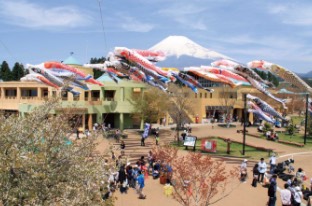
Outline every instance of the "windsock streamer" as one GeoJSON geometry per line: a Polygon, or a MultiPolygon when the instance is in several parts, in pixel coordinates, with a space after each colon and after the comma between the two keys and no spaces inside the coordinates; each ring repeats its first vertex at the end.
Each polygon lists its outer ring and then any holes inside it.
{"type": "Polygon", "coordinates": [[[285,121],[287,121],[287,119],[286,119],[272,107],[269,104],[257,97],[249,94],[247,94],[247,98],[252,100],[262,111],[269,114],[273,116],[281,119],[285,121]]]}
{"type": "Polygon", "coordinates": [[[273,74],[278,76],[288,82],[294,85],[300,89],[310,93],[312,93],[312,88],[292,71],[288,70],[283,67],[276,64],[271,63],[261,60],[254,60],[256,61],[252,61],[247,64],[249,68],[255,69],[256,68],[265,70],[269,71],[273,74]]]}
{"type": "Polygon", "coordinates": [[[258,117],[259,115],[259,118],[268,122],[274,124],[275,121],[270,117],[263,112],[259,107],[252,102],[250,101],[248,101],[248,105],[252,107],[254,109],[249,109],[248,112],[255,113],[258,117]]]}

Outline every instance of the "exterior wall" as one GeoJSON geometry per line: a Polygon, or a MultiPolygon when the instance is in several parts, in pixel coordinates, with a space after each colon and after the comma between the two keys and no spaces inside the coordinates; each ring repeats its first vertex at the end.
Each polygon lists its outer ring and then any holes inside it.
{"type": "MultiPolygon", "coordinates": [[[[95,122],[102,123],[102,114],[109,113],[114,113],[114,125],[123,128],[132,128],[131,119],[128,113],[131,113],[132,107],[129,101],[134,90],[144,91],[145,85],[128,81],[121,81],[117,84],[114,82],[103,82],[105,86],[101,87],[97,85],[90,85],[90,90],[86,99],[85,95],[85,91],[79,88],[75,89],[80,92],[79,98],[75,98],[71,93],[68,93],[67,98],[61,101],[62,107],[65,108],[73,108],[78,109],[80,114],[85,114],[83,117],[82,125],[85,129],[86,125],[90,130],[95,122]],[[115,91],[114,98],[107,100],[105,98],[105,90],[111,90],[115,91]],[[100,91],[100,95],[99,98],[93,98],[91,95],[93,91],[100,91]],[[87,120],[87,125],[83,124],[87,120]]],[[[27,113],[31,112],[37,105],[43,104],[45,100],[52,98],[53,94],[58,97],[62,98],[60,92],[51,87],[35,82],[15,82],[0,82],[0,111],[11,110],[18,112],[23,116],[27,113]],[[29,97],[21,96],[21,91],[25,89],[33,89],[37,90],[37,95],[29,97]],[[5,96],[6,90],[16,90],[16,95],[12,96],[5,96]],[[47,97],[43,95],[47,93],[47,97]]]]}
{"type": "MultiPolygon", "coordinates": [[[[196,114],[199,118],[199,122],[201,122],[205,121],[206,117],[206,106],[233,106],[232,113],[233,115],[234,110],[236,110],[238,119],[240,119],[243,117],[244,101],[244,97],[243,95],[248,93],[257,95],[261,94],[259,91],[251,87],[245,86],[240,86],[242,87],[232,88],[226,88],[226,92],[230,92],[234,94],[232,99],[231,97],[231,102],[233,98],[233,103],[234,104],[229,104],[227,105],[222,102],[222,94],[225,90],[221,87],[214,87],[214,92],[210,93],[202,89],[198,89],[198,94],[194,94],[193,98],[194,98],[197,104],[196,110],[196,114]]],[[[252,120],[253,118],[252,114],[250,114],[248,119],[252,120]]],[[[195,119],[196,117],[197,116],[193,117],[195,123],[195,119]]]]}
{"type": "MultiPolygon", "coordinates": [[[[83,121],[82,127],[92,129],[92,125],[96,122],[101,123],[103,122],[102,114],[114,114],[114,127],[125,128],[132,128],[134,124],[130,114],[132,111],[132,106],[129,101],[133,92],[141,92],[145,89],[145,85],[128,81],[120,81],[117,85],[115,82],[109,81],[110,82],[105,82],[103,87],[96,85],[90,85],[90,91],[86,91],[78,88],[76,90],[81,92],[78,99],[73,97],[73,95],[69,92],[66,100],[62,100],[61,103],[64,108],[76,108],[83,117],[83,121]],[[115,92],[113,99],[108,100],[105,96],[105,91],[110,90],[115,92]],[[91,96],[92,91],[100,91],[99,99],[91,96]],[[85,92],[89,93],[87,98],[85,92]],[[92,117],[96,115],[96,118],[92,117]]],[[[37,106],[44,103],[48,98],[57,97],[61,97],[61,93],[54,88],[35,82],[20,82],[0,82],[0,111],[4,111],[6,110],[19,112],[22,116],[26,113],[30,112],[37,106]],[[23,96],[23,90],[28,89],[36,90],[36,96],[23,96]],[[16,90],[16,95],[10,96],[5,95],[7,90],[16,90]]],[[[198,94],[192,94],[191,98],[196,101],[195,116],[192,117],[194,122],[197,115],[201,123],[206,117],[206,106],[223,106],[221,101],[224,90],[222,87],[214,87],[214,93],[210,93],[200,88],[198,94]]],[[[269,101],[258,91],[252,87],[245,86],[232,89],[227,87],[226,91],[234,94],[233,99],[235,101],[232,112],[235,111],[239,120],[243,115],[244,102],[243,95],[247,93],[253,94],[261,98],[266,101],[269,101]]],[[[280,104],[270,103],[279,111],[281,111],[280,104]]],[[[249,120],[253,119],[251,113],[249,116],[249,120]]],[[[170,121],[167,119],[166,124],[170,121]]]]}

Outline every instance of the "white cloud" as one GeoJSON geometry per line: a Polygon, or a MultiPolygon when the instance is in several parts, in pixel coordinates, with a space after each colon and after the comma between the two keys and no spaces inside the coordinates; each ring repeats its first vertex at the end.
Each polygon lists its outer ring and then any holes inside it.
{"type": "Polygon", "coordinates": [[[72,6],[48,7],[41,6],[41,5],[22,0],[12,1],[0,0],[0,18],[8,24],[18,25],[18,26],[31,28],[70,27],[76,27],[88,25],[91,21],[91,17],[76,8],[72,6]]]}
{"type": "Polygon", "coordinates": [[[284,24],[288,24],[302,26],[311,26],[312,24],[312,14],[311,9],[312,11],[312,5],[306,4],[302,4],[295,2],[297,3],[292,4],[274,5],[270,5],[268,10],[270,14],[278,15],[278,16],[284,24]]]}
{"type": "Polygon", "coordinates": [[[179,2],[179,3],[172,5],[171,6],[164,9],[162,9],[157,12],[159,15],[167,17],[169,19],[171,19],[178,23],[187,28],[199,30],[207,30],[207,26],[206,25],[202,19],[203,17],[203,13],[208,9],[204,6],[200,6],[199,4],[188,4],[184,2],[179,2]]]}
{"type": "Polygon", "coordinates": [[[154,27],[154,25],[146,23],[141,22],[138,20],[132,17],[123,17],[122,20],[121,27],[126,30],[128,31],[139,32],[147,32],[151,31],[154,27]]]}

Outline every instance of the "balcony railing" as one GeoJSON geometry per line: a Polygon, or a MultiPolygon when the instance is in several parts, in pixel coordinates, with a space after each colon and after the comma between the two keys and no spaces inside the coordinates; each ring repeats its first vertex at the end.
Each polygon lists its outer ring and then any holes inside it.
{"type": "Polygon", "coordinates": [[[106,97],[105,96],[104,101],[114,101],[114,98],[112,97],[106,97]]]}
{"type": "Polygon", "coordinates": [[[17,97],[15,96],[6,96],[3,98],[8,99],[17,99],[17,97]]]}

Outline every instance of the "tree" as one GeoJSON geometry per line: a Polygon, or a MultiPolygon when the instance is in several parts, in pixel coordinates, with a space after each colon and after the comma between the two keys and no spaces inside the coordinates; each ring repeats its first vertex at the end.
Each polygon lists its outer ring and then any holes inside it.
{"type": "Polygon", "coordinates": [[[25,71],[23,65],[18,63],[19,62],[16,62],[13,68],[12,73],[12,80],[18,81],[18,80],[25,75],[25,71]]]}
{"type": "Polygon", "coordinates": [[[173,196],[182,206],[207,206],[217,202],[234,190],[229,187],[231,181],[237,178],[238,180],[238,168],[234,168],[226,170],[226,162],[214,160],[211,156],[199,153],[189,152],[183,156],[177,156],[177,149],[169,146],[155,148],[153,152],[158,160],[159,159],[172,165],[173,171],[171,180],[174,190],[173,196]]]}
{"type": "Polygon", "coordinates": [[[278,87],[279,83],[279,79],[276,76],[269,72],[259,71],[261,70],[255,69],[257,70],[253,70],[264,80],[269,80],[267,81],[272,82],[275,87],[278,87]]]}
{"type": "MultiPolygon", "coordinates": [[[[90,64],[104,63],[106,60],[106,58],[104,57],[100,57],[102,58],[91,58],[90,60],[90,64]]],[[[103,75],[104,73],[104,72],[97,69],[93,69],[94,77],[96,79],[103,75]]]]}
{"type": "Polygon", "coordinates": [[[237,94],[236,90],[231,89],[229,86],[224,84],[220,93],[220,97],[219,100],[220,100],[220,104],[223,108],[221,109],[223,110],[225,119],[224,119],[227,125],[227,127],[229,127],[232,117],[232,111],[237,100],[237,94]]]}
{"type": "Polygon", "coordinates": [[[267,73],[268,77],[269,78],[267,78],[269,82],[272,82],[273,75],[269,72],[267,73]]]}
{"type": "Polygon", "coordinates": [[[4,81],[8,81],[12,80],[12,73],[7,62],[5,61],[3,61],[0,68],[0,79],[2,79],[4,81]]]}
{"type": "Polygon", "coordinates": [[[50,100],[24,117],[11,116],[6,118],[0,117],[0,152],[0,200],[3,205],[108,205],[112,201],[104,202],[102,200],[101,188],[106,188],[106,182],[107,178],[104,174],[108,171],[104,167],[102,155],[96,155],[94,154],[96,144],[93,138],[87,138],[77,141],[69,141],[68,137],[68,133],[71,129],[68,123],[72,116],[72,111],[64,110],[59,105],[56,100],[50,100]],[[62,112],[56,115],[49,115],[52,110],[62,112]]]}
{"type": "Polygon", "coordinates": [[[134,112],[133,116],[140,118],[143,122],[148,122],[152,123],[155,122],[161,118],[165,116],[165,115],[168,111],[169,107],[168,98],[168,94],[165,93],[159,89],[157,88],[151,87],[140,93],[133,93],[131,97],[130,102],[133,106],[133,112],[134,112]]]}
{"type": "Polygon", "coordinates": [[[279,86],[279,82],[278,78],[274,75],[272,75],[272,82],[276,88],[277,87],[279,86]]]}
{"type": "Polygon", "coordinates": [[[176,137],[179,144],[179,131],[184,124],[188,122],[192,122],[193,121],[190,117],[190,115],[193,115],[195,110],[195,106],[196,104],[194,100],[190,98],[192,92],[189,88],[183,87],[177,85],[171,84],[170,86],[169,84],[170,97],[169,102],[170,100],[170,105],[169,114],[176,124],[176,137]]]}

